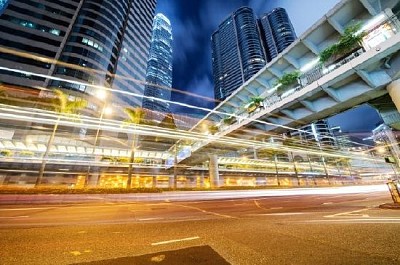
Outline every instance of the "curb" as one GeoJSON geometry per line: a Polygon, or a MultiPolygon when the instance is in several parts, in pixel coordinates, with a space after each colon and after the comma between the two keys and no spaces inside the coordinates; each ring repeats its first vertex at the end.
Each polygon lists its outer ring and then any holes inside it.
{"type": "Polygon", "coordinates": [[[393,209],[400,210],[400,204],[398,203],[386,203],[378,206],[380,207],[378,208],[385,209],[393,209]]]}

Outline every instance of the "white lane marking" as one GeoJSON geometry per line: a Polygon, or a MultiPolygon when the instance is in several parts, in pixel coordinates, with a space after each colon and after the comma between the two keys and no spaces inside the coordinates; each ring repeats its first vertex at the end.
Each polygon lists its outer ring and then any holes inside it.
{"type": "Polygon", "coordinates": [[[365,214],[358,214],[361,212],[369,210],[371,208],[363,208],[363,209],[347,212],[343,212],[331,215],[327,215],[323,217],[328,218],[333,218],[343,216],[356,216],[354,215],[358,216],[367,217],[369,216],[365,214]]]}
{"type": "Polygon", "coordinates": [[[198,207],[191,206],[179,204],[173,204],[173,205],[185,208],[195,209],[196,210],[207,214],[211,214],[217,216],[227,218],[233,218],[238,219],[238,218],[233,216],[222,214],[220,214],[218,213],[205,210],[202,209],[198,207]]]}
{"type": "Polygon", "coordinates": [[[322,203],[322,205],[326,205],[333,204],[333,202],[324,202],[326,203],[322,203]]]}
{"type": "Polygon", "coordinates": [[[1,218],[5,219],[9,219],[22,218],[29,218],[29,216],[16,216],[14,217],[0,217],[1,220],[1,218]]]}
{"type": "Polygon", "coordinates": [[[161,220],[165,218],[159,218],[155,217],[153,218],[141,218],[137,220],[141,221],[145,221],[156,220],[161,220]]]}
{"type": "Polygon", "coordinates": [[[272,207],[269,209],[283,209],[283,207],[272,207]]]}
{"type": "Polygon", "coordinates": [[[400,223],[400,218],[352,218],[350,219],[332,219],[312,220],[306,221],[304,222],[313,223],[319,223],[323,222],[326,223],[332,222],[333,223],[400,223]]]}
{"type": "Polygon", "coordinates": [[[153,243],[150,244],[153,246],[165,244],[175,243],[178,242],[194,240],[201,238],[197,236],[193,237],[186,238],[180,239],[179,239],[164,241],[153,243]]]}
{"type": "Polygon", "coordinates": [[[248,216],[282,216],[299,215],[306,214],[308,213],[300,212],[292,212],[288,213],[273,213],[257,214],[248,214],[248,216]]]}

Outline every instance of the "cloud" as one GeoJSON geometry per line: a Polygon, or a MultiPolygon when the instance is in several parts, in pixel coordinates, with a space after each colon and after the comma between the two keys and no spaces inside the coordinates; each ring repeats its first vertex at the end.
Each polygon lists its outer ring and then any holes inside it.
{"type": "MultiPolygon", "coordinates": [[[[214,95],[213,86],[210,75],[204,74],[205,75],[198,76],[192,79],[191,80],[186,87],[186,91],[190,91],[190,94],[177,94],[173,95],[173,101],[177,101],[198,107],[211,108],[211,110],[214,106],[214,100],[213,102],[214,95]]],[[[188,108],[175,105],[172,109],[178,112],[183,112],[183,110],[188,108]]]]}

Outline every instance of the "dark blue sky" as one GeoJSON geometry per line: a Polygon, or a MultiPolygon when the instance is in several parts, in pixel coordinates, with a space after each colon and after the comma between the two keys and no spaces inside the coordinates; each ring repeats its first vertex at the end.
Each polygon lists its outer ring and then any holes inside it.
{"type": "MultiPolygon", "coordinates": [[[[241,0],[158,0],[156,12],[160,12],[166,15],[171,21],[174,39],[173,50],[173,88],[193,94],[172,93],[172,100],[181,102],[200,107],[214,108],[213,98],[214,96],[213,89],[211,63],[210,35],[228,15],[241,6],[251,6],[256,14],[260,15],[278,6],[286,9],[298,36],[304,32],[336,4],[339,0],[241,0]],[[204,97],[211,99],[206,101],[204,97]]],[[[368,132],[381,120],[374,109],[364,106],[329,119],[332,125],[341,125],[344,131],[361,132],[368,132]]],[[[172,112],[188,113],[193,111],[186,108],[173,106],[172,112]]]]}

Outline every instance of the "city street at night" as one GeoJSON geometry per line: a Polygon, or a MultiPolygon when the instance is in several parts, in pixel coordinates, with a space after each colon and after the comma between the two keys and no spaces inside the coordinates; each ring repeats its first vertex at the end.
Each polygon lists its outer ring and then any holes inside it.
{"type": "Polygon", "coordinates": [[[0,265],[145,265],[150,264],[173,265],[253,265],[400,264],[400,0],[135,0],[0,0],[0,265]]]}
{"type": "MultiPolygon", "coordinates": [[[[64,203],[49,198],[48,203],[5,204],[7,199],[16,195],[2,195],[2,206],[0,210],[0,237],[2,247],[1,264],[168,264],[399,264],[400,239],[397,234],[400,228],[400,210],[378,208],[383,204],[392,202],[386,185],[375,186],[344,187],[336,188],[239,191],[221,191],[210,192],[211,196],[207,196],[207,192],[191,193],[195,201],[184,192],[165,193],[148,196],[118,195],[114,197],[90,197],[88,202],[64,203]]],[[[47,195],[54,198],[63,195],[47,195]]]]}

